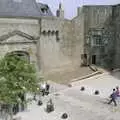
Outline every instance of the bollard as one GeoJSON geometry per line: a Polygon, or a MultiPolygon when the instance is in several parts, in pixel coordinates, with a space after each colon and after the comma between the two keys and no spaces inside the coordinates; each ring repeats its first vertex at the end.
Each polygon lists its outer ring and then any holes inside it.
{"type": "Polygon", "coordinates": [[[83,85],[80,90],[83,91],[85,90],[85,87],[83,85]]]}
{"type": "Polygon", "coordinates": [[[97,95],[99,95],[101,93],[97,90],[95,90],[94,94],[97,95]]]}
{"type": "Polygon", "coordinates": [[[67,113],[63,113],[61,117],[63,119],[67,119],[68,117],[67,113]]]}

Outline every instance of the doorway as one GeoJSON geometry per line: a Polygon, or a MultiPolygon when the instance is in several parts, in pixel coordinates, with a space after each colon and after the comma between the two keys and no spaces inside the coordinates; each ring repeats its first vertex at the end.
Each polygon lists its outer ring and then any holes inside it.
{"type": "Polygon", "coordinates": [[[26,60],[30,63],[30,56],[28,52],[24,51],[14,51],[6,54],[9,55],[16,55],[26,60]]]}
{"type": "Polygon", "coordinates": [[[96,55],[92,55],[92,64],[96,64],[96,55]]]}

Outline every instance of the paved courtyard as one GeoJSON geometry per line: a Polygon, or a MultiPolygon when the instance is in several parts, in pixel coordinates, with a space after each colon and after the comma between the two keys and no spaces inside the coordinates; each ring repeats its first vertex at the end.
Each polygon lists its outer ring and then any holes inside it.
{"type": "Polygon", "coordinates": [[[45,77],[46,80],[51,80],[57,83],[64,84],[68,84],[70,81],[71,80],[76,78],[85,76],[90,74],[94,72],[93,70],[92,70],[88,67],[82,67],[76,66],[78,67],[71,66],[69,67],[65,67],[64,69],[57,71],[57,70],[53,72],[46,74],[45,77]]]}
{"type": "Polygon", "coordinates": [[[43,102],[43,105],[39,107],[35,101],[30,104],[26,112],[22,112],[16,115],[19,117],[21,117],[22,120],[61,120],[61,116],[65,111],[68,115],[68,119],[67,120],[92,120],[119,120],[120,118],[120,107],[119,103],[117,107],[112,106],[114,105],[112,104],[110,105],[106,104],[106,98],[108,97],[112,90],[116,85],[120,85],[120,81],[118,77],[120,73],[118,71],[118,73],[114,74],[110,75],[111,74],[105,74],[94,76],[96,77],[89,78],[83,81],[77,82],[79,83],[74,83],[74,86],[70,88],[57,84],[55,84],[51,83],[53,89],[57,91],[51,91],[52,93],[48,96],[44,96],[46,97],[42,98],[43,102]],[[45,108],[46,108],[46,104],[50,97],[51,99],[52,97],[55,107],[55,111],[54,111],[50,113],[46,113],[45,108]],[[96,89],[100,91],[100,95],[96,96],[93,93],[96,89]],[[86,88],[86,90],[82,92],[81,90],[80,92],[80,87],[84,85],[86,88]],[[117,74],[117,78],[116,75],[116,74],[117,74]]]}
{"type": "Polygon", "coordinates": [[[120,72],[118,71],[119,72],[110,73],[112,74],[105,72],[107,73],[105,73],[98,75],[95,76],[87,79],[82,80],[77,82],[73,82],[72,85],[75,86],[73,87],[77,89],[81,86],[84,86],[86,89],[84,93],[86,94],[93,95],[95,94],[93,94],[95,90],[99,90],[100,91],[100,95],[98,96],[105,98],[109,96],[109,94],[113,91],[111,90],[117,86],[120,86],[120,72]]]}

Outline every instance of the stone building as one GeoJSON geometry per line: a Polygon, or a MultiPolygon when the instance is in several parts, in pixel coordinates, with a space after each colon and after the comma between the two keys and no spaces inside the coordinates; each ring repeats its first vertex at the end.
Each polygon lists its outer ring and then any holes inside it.
{"type": "Polygon", "coordinates": [[[76,41],[74,34],[74,25],[73,21],[65,19],[64,18],[64,10],[61,3],[59,6],[59,8],[57,11],[57,16],[53,16],[53,15],[48,5],[40,3],[38,3],[34,0],[0,0],[0,56],[3,56],[7,54],[7,53],[16,54],[20,56],[24,56],[30,60],[30,62],[35,64],[38,71],[45,73],[56,69],[60,69],[66,66],[71,66],[71,67],[80,65],[80,41],[78,38],[76,41]]]}
{"type": "Polygon", "coordinates": [[[80,37],[79,38],[84,41],[84,45],[83,52],[84,53],[82,58],[83,58],[81,62],[84,64],[90,65],[91,64],[95,64],[99,66],[102,66],[106,68],[115,68],[120,67],[120,63],[119,61],[120,57],[119,46],[120,42],[119,37],[119,14],[120,6],[119,4],[117,5],[104,5],[84,6],[80,9],[79,7],[79,16],[81,16],[80,18],[78,17],[76,18],[78,22],[79,19],[81,23],[80,27],[82,28],[82,36],[80,37]]]}
{"type": "Polygon", "coordinates": [[[0,0],[0,56],[4,56],[8,53],[15,54],[26,57],[31,63],[35,64],[38,71],[44,73],[46,73],[57,69],[61,69],[67,66],[73,67],[83,65],[88,65],[93,64],[100,65],[106,67],[120,67],[120,63],[119,60],[120,56],[119,45],[120,44],[119,37],[119,19],[120,14],[119,9],[120,9],[120,5],[110,6],[111,5],[103,6],[83,6],[81,9],[79,6],[77,16],[71,20],[64,19],[64,10],[62,4],[60,4],[55,17],[52,13],[48,5],[40,3],[38,3],[34,0],[0,0]]]}

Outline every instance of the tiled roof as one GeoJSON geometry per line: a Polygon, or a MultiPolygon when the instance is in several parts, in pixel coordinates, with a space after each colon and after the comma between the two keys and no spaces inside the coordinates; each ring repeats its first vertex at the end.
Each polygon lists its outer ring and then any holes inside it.
{"type": "Polygon", "coordinates": [[[0,17],[34,17],[49,16],[53,16],[53,15],[48,5],[40,3],[38,3],[34,0],[17,0],[19,1],[15,0],[0,0],[0,17]]]}

